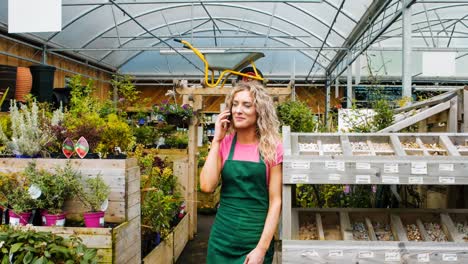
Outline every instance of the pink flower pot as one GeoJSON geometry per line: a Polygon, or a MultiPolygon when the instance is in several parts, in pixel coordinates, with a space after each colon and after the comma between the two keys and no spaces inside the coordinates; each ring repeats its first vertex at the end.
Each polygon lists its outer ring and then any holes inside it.
{"type": "Polygon", "coordinates": [[[104,218],[105,212],[101,211],[97,212],[91,212],[85,213],[83,214],[84,218],[85,226],[88,227],[92,228],[97,227],[103,227],[104,225],[104,218]]]}
{"type": "Polygon", "coordinates": [[[43,213],[43,218],[45,218],[45,225],[43,222],[43,225],[48,226],[61,226],[61,227],[65,226],[65,214],[59,214],[53,215],[55,214],[49,214],[45,213],[44,215],[43,213]]]}
{"type": "Polygon", "coordinates": [[[9,210],[9,221],[10,225],[19,225],[23,226],[27,225],[30,218],[32,214],[31,212],[26,212],[18,214],[17,214],[11,210],[9,210]]]}
{"type": "Polygon", "coordinates": [[[41,212],[41,224],[42,226],[46,226],[46,219],[45,215],[48,214],[48,210],[42,209],[41,212]]]}

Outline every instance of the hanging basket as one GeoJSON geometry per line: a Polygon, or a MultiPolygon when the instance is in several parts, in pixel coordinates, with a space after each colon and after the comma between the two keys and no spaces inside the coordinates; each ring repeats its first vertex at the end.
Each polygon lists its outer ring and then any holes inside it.
{"type": "Polygon", "coordinates": [[[184,120],[181,116],[173,114],[169,114],[167,115],[166,115],[165,119],[168,124],[174,125],[178,127],[187,127],[190,121],[190,119],[186,119],[184,120]]]}
{"type": "Polygon", "coordinates": [[[32,75],[30,69],[26,67],[18,67],[17,70],[16,81],[15,100],[21,102],[25,102],[25,101],[24,97],[31,92],[32,86],[32,75]]]}

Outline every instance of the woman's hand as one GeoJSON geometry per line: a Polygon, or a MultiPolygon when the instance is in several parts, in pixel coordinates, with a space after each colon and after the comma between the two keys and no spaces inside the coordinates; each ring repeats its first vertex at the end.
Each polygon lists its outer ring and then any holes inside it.
{"type": "Polygon", "coordinates": [[[231,114],[229,110],[224,110],[226,111],[221,112],[218,116],[215,123],[215,131],[213,139],[213,141],[216,141],[221,142],[222,140],[225,136],[228,128],[229,128],[230,124],[230,116],[231,114]]]}
{"type": "Polygon", "coordinates": [[[244,264],[262,264],[264,261],[264,259],[266,252],[265,250],[258,247],[257,247],[249,253],[246,258],[244,262],[244,264]]]}

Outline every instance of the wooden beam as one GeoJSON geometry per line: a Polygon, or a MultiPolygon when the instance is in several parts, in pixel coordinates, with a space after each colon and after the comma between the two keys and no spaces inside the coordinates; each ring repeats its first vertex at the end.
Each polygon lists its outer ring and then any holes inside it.
{"type": "Polygon", "coordinates": [[[401,241],[408,241],[407,234],[403,225],[401,219],[398,215],[394,214],[391,214],[390,217],[391,224],[394,234],[395,237],[396,235],[396,240],[401,241]]]}
{"type": "Polygon", "coordinates": [[[416,222],[418,228],[420,233],[423,240],[424,241],[432,241],[432,240],[426,230],[424,226],[424,225],[420,219],[417,219],[416,222]]]}
{"type": "Polygon", "coordinates": [[[316,213],[316,223],[318,234],[319,240],[325,240],[323,225],[322,220],[320,213],[316,213]]]}
{"type": "Polygon", "coordinates": [[[415,103],[411,105],[396,109],[394,111],[395,114],[406,112],[413,109],[420,108],[428,106],[430,106],[446,102],[456,96],[457,96],[457,92],[462,88],[444,93],[440,95],[435,96],[431,98],[430,99],[415,103]]]}
{"type": "Polygon", "coordinates": [[[396,132],[400,130],[416,123],[427,118],[443,111],[449,109],[451,104],[450,101],[446,101],[448,102],[441,103],[437,105],[427,109],[413,116],[394,124],[386,128],[379,131],[379,132],[383,133],[388,132],[396,132]]]}
{"type": "Polygon", "coordinates": [[[449,240],[455,242],[464,242],[464,234],[460,234],[458,231],[449,215],[446,213],[441,213],[440,215],[441,219],[441,223],[443,228],[447,235],[449,240]]]}
{"type": "Polygon", "coordinates": [[[352,230],[353,230],[351,224],[348,212],[339,212],[340,220],[340,227],[342,235],[343,240],[346,241],[354,240],[352,230]]]}
{"type": "Polygon", "coordinates": [[[463,132],[467,133],[468,131],[468,86],[465,86],[465,87],[463,91],[463,132]]]}
{"type": "Polygon", "coordinates": [[[377,241],[377,239],[371,220],[367,217],[365,217],[365,223],[367,227],[369,236],[369,239],[372,241],[377,241]]]}
{"type": "Polygon", "coordinates": [[[294,186],[296,185],[289,185],[283,184],[283,192],[282,213],[282,230],[281,239],[284,240],[291,240],[292,238],[292,222],[291,218],[292,212],[291,207],[292,209],[291,196],[291,190],[292,186],[296,187],[294,186]]]}
{"type": "MultiPolygon", "coordinates": [[[[180,87],[175,89],[178,94],[185,95],[195,95],[212,96],[216,96],[229,94],[232,89],[233,88],[225,88],[227,87],[221,88],[182,88],[180,87]]],[[[270,95],[290,95],[291,93],[291,88],[266,88],[266,89],[270,95]]]]}
{"type": "Polygon", "coordinates": [[[449,156],[460,156],[460,154],[457,149],[453,144],[450,139],[449,139],[447,135],[441,135],[439,138],[441,143],[447,150],[449,154],[449,156]]]}
{"type": "Polygon", "coordinates": [[[447,123],[447,132],[457,133],[458,129],[458,95],[450,100],[449,117],[447,123]]]}

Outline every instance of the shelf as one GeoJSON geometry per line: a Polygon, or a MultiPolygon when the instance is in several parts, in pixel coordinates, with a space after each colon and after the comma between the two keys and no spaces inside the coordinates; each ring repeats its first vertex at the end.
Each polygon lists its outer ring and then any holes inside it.
{"type": "Polygon", "coordinates": [[[350,263],[351,259],[355,263],[376,263],[401,262],[410,263],[425,262],[438,263],[448,261],[452,263],[468,263],[468,256],[464,253],[468,251],[467,232],[468,210],[464,209],[350,209],[346,208],[322,209],[305,208],[301,209],[292,208],[291,213],[291,224],[284,231],[290,235],[282,238],[282,255],[284,263],[350,263]]]}

